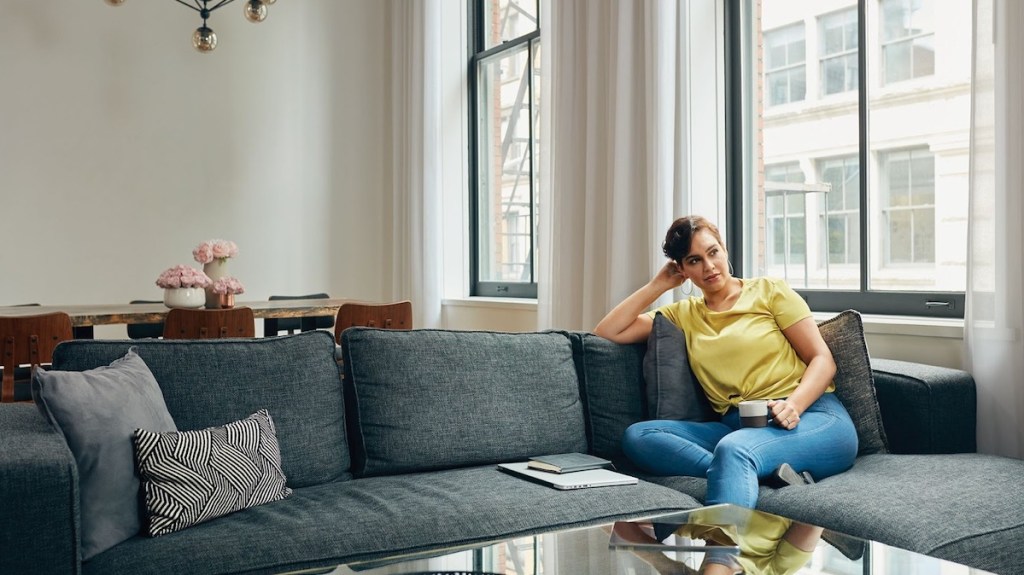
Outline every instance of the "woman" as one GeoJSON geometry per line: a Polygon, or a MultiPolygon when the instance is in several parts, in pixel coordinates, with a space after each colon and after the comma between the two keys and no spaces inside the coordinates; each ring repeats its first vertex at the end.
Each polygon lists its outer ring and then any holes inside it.
{"type": "Polygon", "coordinates": [[[760,481],[785,463],[820,479],[851,468],[857,452],[857,434],[848,413],[833,393],[834,361],[804,300],[781,280],[766,278],[742,279],[731,276],[727,251],[717,228],[704,217],[690,216],[676,220],[666,234],[662,252],[670,259],[653,279],[618,305],[595,327],[595,333],[618,343],[644,342],[651,331],[655,312],[659,311],[684,331],[691,368],[715,410],[723,417],[717,422],[647,421],[634,424],[625,431],[623,446],[626,455],[642,469],[655,474],[706,477],[708,481],[706,504],[731,503],[754,509],[760,481]],[[770,424],[760,428],[741,428],[736,406],[743,400],[768,399],[770,424]],[[643,313],[662,294],[688,281],[701,290],[703,297],[692,297],[643,313]]]}

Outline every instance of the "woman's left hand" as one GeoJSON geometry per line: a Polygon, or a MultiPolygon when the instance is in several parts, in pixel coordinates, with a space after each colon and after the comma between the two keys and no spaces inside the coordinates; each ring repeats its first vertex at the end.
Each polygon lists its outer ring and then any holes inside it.
{"type": "Polygon", "coordinates": [[[800,420],[799,414],[796,408],[786,400],[770,400],[768,406],[771,411],[773,420],[781,427],[788,430],[794,429],[798,424],[800,420]]]}

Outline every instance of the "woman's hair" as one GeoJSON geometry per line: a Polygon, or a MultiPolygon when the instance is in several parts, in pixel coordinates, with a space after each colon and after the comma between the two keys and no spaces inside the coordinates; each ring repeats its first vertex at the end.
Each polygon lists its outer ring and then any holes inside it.
{"type": "Polygon", "coordinates": [[[693,237],[697,232],[705,230],[712,234],[718,243],[724,247],[724,243],[717,227],[704,217],[691,215],[682,217],[674,221],[668,230],[662,246],[664,255],[678,263],[689,253],[693,237]]]}

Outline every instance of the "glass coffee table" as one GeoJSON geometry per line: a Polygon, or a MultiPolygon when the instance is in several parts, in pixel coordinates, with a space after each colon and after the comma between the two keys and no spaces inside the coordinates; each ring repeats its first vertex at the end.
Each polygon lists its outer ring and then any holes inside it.
{"type": "Polygon", "coordinates": [[[724,573],[743,573],[751,575],[992,575],[987,572],[875,542],[849,537],[766,513],[728,505],[716,505],[654,518],[559,531],[498,541],[469,548],[450,549],[371,562],[344,565],[331,570],[322,569],[296,572],[340,575],[447,574],[558,575],[678,575],[724,573]]]}

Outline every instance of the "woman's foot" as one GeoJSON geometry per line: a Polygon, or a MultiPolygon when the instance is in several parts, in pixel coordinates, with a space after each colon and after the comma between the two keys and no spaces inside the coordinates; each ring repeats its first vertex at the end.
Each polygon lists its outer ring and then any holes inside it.
{"type": "Polygon", "coordinates": [[[772,487],[777,488],[798,485],[807,485],[815,483],[809,472],[805,471],[801,473],[796,472],[788,463],[782,463],[770,476],[765,479],[764,483],[772,487]]]}

